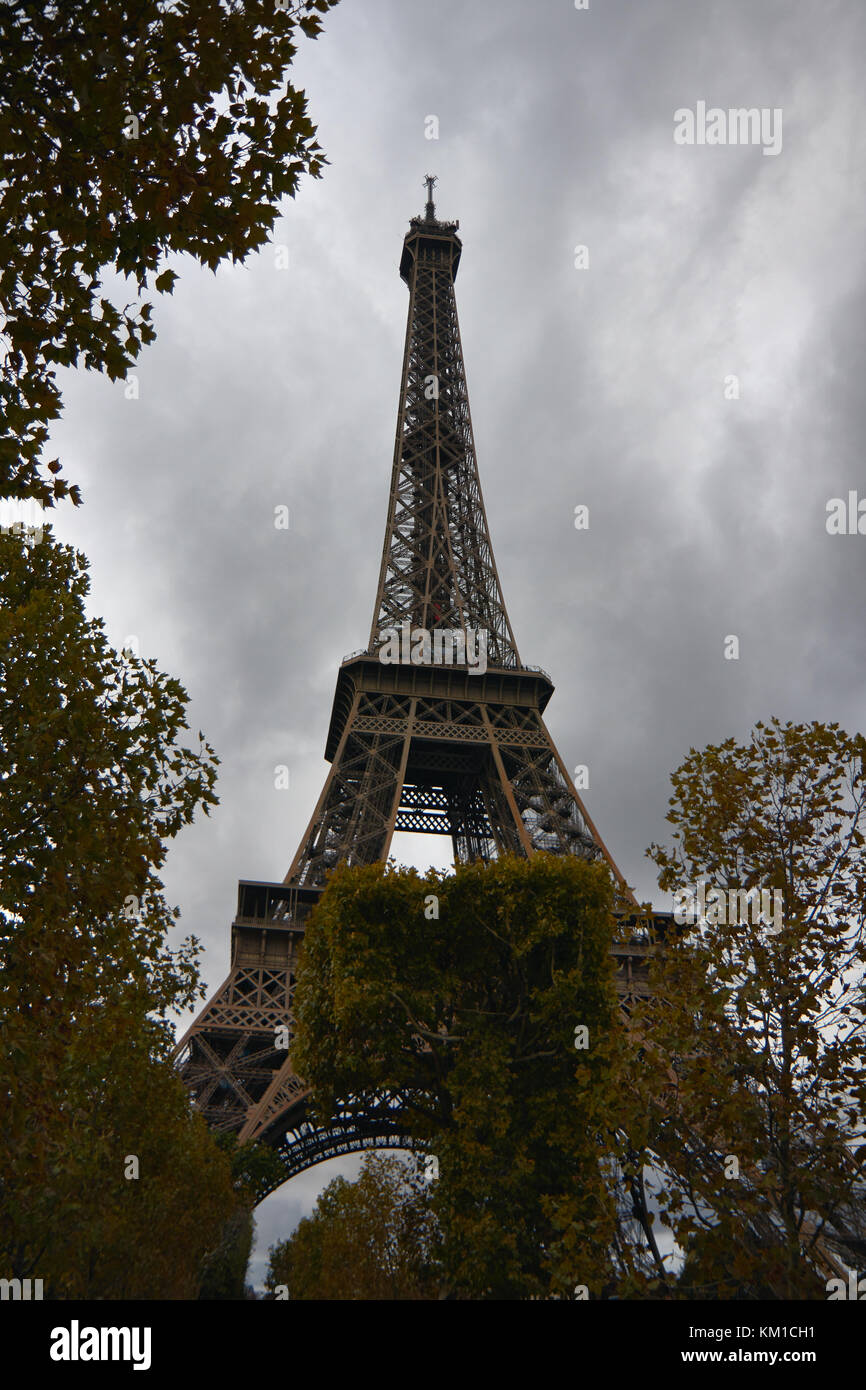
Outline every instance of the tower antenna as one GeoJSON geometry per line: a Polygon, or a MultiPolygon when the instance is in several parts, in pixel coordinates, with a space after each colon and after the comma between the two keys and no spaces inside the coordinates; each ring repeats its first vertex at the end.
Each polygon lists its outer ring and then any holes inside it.
{"type": "Polygon", "coordinates": [[[424,182],[427,188],[427,201],[425,211],[426,220],[431,221],[435,220],[435,210],[433,200],[433,188],[437,184],[438,180],[436,176],[426,175],[424,182]]]}

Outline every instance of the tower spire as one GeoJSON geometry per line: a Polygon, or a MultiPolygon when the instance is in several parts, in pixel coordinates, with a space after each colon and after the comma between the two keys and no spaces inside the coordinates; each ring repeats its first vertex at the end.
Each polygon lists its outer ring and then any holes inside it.
{"type": "Polygon", "coordinates": [[[413,628],[486,631],[489,666],[517,669],[520,663],[494,560],[476,461],[454,286],[462,245],[454,224],[436,218],[432,195],[436,177],[428,174],[426,216],[412,218],[404,240],[399,270],[409,292],[403,375],[385,539],[368,651],[376,655],[393,629],[408,620],[413,628]]]}

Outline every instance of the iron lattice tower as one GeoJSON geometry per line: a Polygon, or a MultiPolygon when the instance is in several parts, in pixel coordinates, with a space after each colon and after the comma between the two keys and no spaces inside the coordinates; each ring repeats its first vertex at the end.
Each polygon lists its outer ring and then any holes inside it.
{"type": "MultiPolygon", "coordinates": [[[[361,1149],[407,1146],[398,1099],[385,1095],[349,1100],[326,1128],[312,1122],[306,1086],[276,1042],[277,1029],[287,1024],[291,1034],[294,976],[306,920],[337,862],[359,865],[386,860],[395,830],[450,835],[456,862],[543,851],[608,861],[625,913],[638,907],[587,812],[541,717],[555,687],[545,671],[522,664],[504,603],[489,534],[477,469],[454,287],[462,247],[457,224],[436,219],[430,175],[425,215],[410,220],[399,269],[410,293],[389,505],[378,588],[368,646],[340,665],[325,753],[331,769],[305,835],[282,884],[241,881],[232,933],[231,972],[178,1045],[181,1073],[211,1127],[272,1144],[282,1157],[284,1179],[324,1159],[361,1149]],[[471,641],[451,665],[420,648],[421,660],[382,661],[396,631],[404,641],[421,630],[429,634],[460,633],[471,641]],[[486,633],[486,671],[473,642],[486,633]]],[[[635,941],[618,949],[622,995],[639,989],[645,945],[635,941]]]]}

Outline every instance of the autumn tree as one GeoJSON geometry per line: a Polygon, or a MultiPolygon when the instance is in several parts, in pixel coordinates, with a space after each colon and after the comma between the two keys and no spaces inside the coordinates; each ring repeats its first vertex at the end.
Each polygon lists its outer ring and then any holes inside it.
{"type": "Polygon", "coordinates": [[[0,11],[0,497],[34,498],[47,505],[68,493],[77,504],[79,489],[61,477],[59,461],[42,462],[50,425],[63,408],[56,368],[80,365],[122,379],[154,335],[151,294],[170,292],[177,273],[165,263],[172,254],[186,253],[213,270],[224,259],[240,260],[266,243],[285,195],[294,196],[302,174],[319,176],[324,161],[303,95],[286,80],[299,30],[314,39],[333,0],[192,0],[182,4],[169,0],[5,0],[0,11]]]}
{"type": "Polygon", "coordinates": [[[439,1232],[431,1201],[431,1188],[413,1158],[374,1153],[366,1155],[360,1176],[354,1183],[338,1176],[321,1192],[312,1215],[302,1220],[290,1238],[270,1248],[266,1288],[277,1298],[286,1289],[291,1300],[415,1300],[439,1297],[439,1232]]]}
{"type": "Polygon", "coordinates": [[[178,915],[165,901],[159,876],[171,840],[197,813],[215,803],[216,756],[200,735],[197,749],[184,744],[186,691],[154,663],[116,652],[106,642],[100,620],[86,618],[87,570],[84,556],[54,542],[48,527],[42,543],[29,545],[17,536],[0,534],[0,1041],[3,1056],[0,1140],[0,1264],[10,1277],[42,1277],[55,1296],[195,1297],[200,1262],[216,1243],[237,1201],[229,1157],[221,1154],[196,1116],[170,1063],[174,1040],[170,1015],[202,998],[195,937],[169,948],[166,938],[178,915]]]}
{"type": "MultiPolygon", "coordinates": [[[[36,1172],[22,1176],[20,1160],[15,1167],[15,1196],[26,1204],[16,1223],[17,1257],[28,1256],[32,1276],[43,1278],[46,1297],[68,1299],[193,1299],[200,1296],[204,1279],[229,1232],[238,1234],[244,1270],[249,1251],[242,1241],[249,1227],[249,1211],[232,1183],[231,1160],[217,1148],[201,1117],[190,1110],[188,1095],[170,1060],[148,1050],[134,1021],[114,1015],[112,1021],[97,1019],[79,1030],[58,1076],[57,1115],[43,1115],[43,1143],[47,1139],[46,1189],[35,1189],[36,1172]]],[[[29,1047],[35,1061],[41,1053],[35,1040],[29,1047]]]]}
{"type": "Polygon", "coordinates": [[[783,723],[757,725],[745,745],[731,740],[690,754],[672,778],[672,848],[653,845],[648,852],[660,869],[660,887],[675,891],[683,924],[656,960],[651,979],[652,998],[634,1017],[644,1045],[642,1081],[653,1093],[655,1152],[666,1174],[666,1214],[687,1257],[682,1289],[689,1297],[821,1297],[839,1255],[851,1262],[862,1247],[866,1145],[866,1074],[863,1067],[866,886],[864,740],[833,725],[783,723]]]}
{"type": "Polygon", "coordinates": [[[298,1032],[292,1060],[313,1089],[319,1116],[329,1118],[338,1099],[384,1093],[402,1096],[407,1134],[439,1160],[434,1205],[441,1226],[444,1282],[450,1296],[474,1298],[572,1297],[578,1285],[595,1298],[614,1287],[636,1287],[645,1276],[638,1254],[624,1246],[616,1257],[617,1207],[613,1172],[619,1135],[630,1129],[620,1080],[627,1045],[612,974],[612,884],[605,866],[540,854],[530,862],[512,857],[460,866],[452,876],[373,866],[336,868],[307,928],[295,1004],[298,1032]]]}
{"type": "Polygon", "coordinates": [[[237,1204],[225,1222],[219,1243],[208,1252],[202,1264],[198,1296],[199,1300],[218,1301],[235,1300],[255,1296],[245,1281],[255,1232],[254,1208],[257,1203],[278,1185],[282,1177],[282,1163],[276,1151],[260,1141],[239,1145],[233,1132],[214,1134],[214,1142],[228,1156],[231,1166],[232,1183],[237,1197],[237,1204]]]}

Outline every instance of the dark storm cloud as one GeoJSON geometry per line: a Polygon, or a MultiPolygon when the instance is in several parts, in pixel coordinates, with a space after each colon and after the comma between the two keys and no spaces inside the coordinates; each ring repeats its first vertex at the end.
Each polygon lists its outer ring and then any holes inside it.
{"type": "MultiPolygon", "coordinates": [[[[286,208],[274,239],[288,246],[289,269],[277,270],[274,249],[215,276],[184,262],[175,295],[157,306],[158,342],[141,358],[139,400],[125,401],[122,385],[71,376],[56,448],[87,489],[84,509],[60,513],[57,529],[92,559],[93,604],[118,644],[131,633],[191,690],[191,719],[222,756],[219,810],[184,833],[169,859],[166,888],[206,947],[210,987],[225,976],[237,877],[282,879],[322,787],[324,742],[339,659],[367,643],[385,520],[406,306],[396,267],[407,219],[423,209],[422,175],[436,172],[440,215],[460,218],[464,249],[457,290],[481,477],[503,589],[523,660],[548,668],[557,686],[547,721],[567,763],[590,766],[589,808],[619,865],[645,898],[655,891],[644,848],[664,835],[669,775],[690,747],[746,734],[757,718],[835,719],[852,731],[862,724],[864,538],[826,535],[826,500],[866,486],[864,464],[864,129],[861,82],[866,12],[861,3],[725,3],[552,3],[344,0],[296,63],[331,165],[286,208]],[[679,147],[672,141],[675,110],[706,105],[782,108],[784,142],[777,158],[754,147],[679,147]],[[290,765],[291,790],[274,791],[273,767],[290,765]],[[725,635],[740,636],[740,661],[723,660],[725,635]],[[574,530],[575,504],[590,506],[590,530],[574,530]],[[276,505],[290,506],[291,530],[274,530],[276,505]],[[724,399],[725,377],[739,377],[740,399],[724,399]],[[439,117],[439,140],[425,140],[426,116],[439,117]],[[588,246],[589,269],[574,268],[576,245],[588,246]]],[[[261,1208],[259,1253],[309,1207],[324,1173],[314,1169],[261,1208]]]]}

